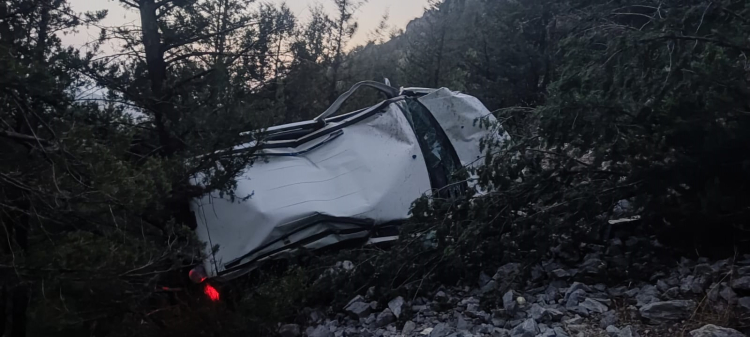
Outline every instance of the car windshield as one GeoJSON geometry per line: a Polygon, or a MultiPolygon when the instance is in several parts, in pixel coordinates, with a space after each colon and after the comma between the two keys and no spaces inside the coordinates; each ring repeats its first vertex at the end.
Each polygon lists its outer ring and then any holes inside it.
{"type": "Polygon", "coordinates": [[[417,99],[410,98],[405,101],[405,107],[402,106],[402,110],[417,137],[428,171],[431,185],[439,197],[448,198],[456,197],[464,192],[465,184],[457,183],[461,180],[457,175],[461,167],[459,160],[452,145],[442,129],[426,107],[421,104],[417,99]]]}

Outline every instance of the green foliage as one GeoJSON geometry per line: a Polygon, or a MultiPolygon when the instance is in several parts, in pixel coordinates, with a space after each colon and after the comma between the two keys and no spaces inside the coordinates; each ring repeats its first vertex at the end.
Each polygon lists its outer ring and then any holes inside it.
{"type": "MultiPolygon", "coordinates": [[[[288,8],[234,0],[164,1],[145,0],[121,1],[123,6],[139,11],[142,31],[119,28],[103,30],[99,42],[117,41],[124,49],[117,55],[101,55],[95,43],[90,54],[62,46],[55,33],[98,22],[106,13],[74,14],[64,0],[15,0],[0,2],[0,196],[2,296],[12,334],[187,335],[273,334],[275,321],[293,321],[308,307],[332,303],[339,306],[373,285],[383,301],[398,293],[414,296],[442,284],[462,283],[507,261],[536,261],[554,252],[573,251],[579,244],[639,231],[661,235],[662,241],[703,253],[746,247],[750,200],[746,178],[750,172],[747,44],[750,10],[748,1],[523,1],[457,0],[431,1],[424,16],[384,41],[384,21],[372,42],[346,51],[347,44],[358,27],[354,18],[360,1],[334,0],[338,12],[330,15],[317,6],[304,24],[297,21],[288,8]],[[342,89],[357,81],[385,79],[397,86],[449,87],[478,97],[490,108],[513,139],[505,144],[484,143],[485,165],[470,172],[481,193],[449,198],[423,198],[414,202],[412,220],[402,228],[401,238],[387,250],[366,247],[302,258],[300,267],[271,269],[221,288],[225,301],[209,303],[200,288],[186,283],[184,270],[198,262],[204,249],[188,229],[191,217],[180,212],[188,199],[213,191],[233,197],[234,178],[254,161],[253,151],[221,151],[248,142],[246,132],[274,124],[312,118],[324,110],[342,89]],[[630,200],[643,225],[622,230],[606,223],[620,200],[630,200]],[[331,266],[345,259],[357,266],[352,272],[331,266]],[[82,98],[81,93],[93,89],[99,94],[82,98]]],[[[383,98],[365,91],[349,101],[344,110],[360,109],[383,98]]]]}

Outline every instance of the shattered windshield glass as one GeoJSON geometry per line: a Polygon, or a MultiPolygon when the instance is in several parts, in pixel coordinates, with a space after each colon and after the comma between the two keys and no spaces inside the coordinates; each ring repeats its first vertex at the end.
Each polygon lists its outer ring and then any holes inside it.
{"type": "Polygon", "coordinates": [[[420,103],[415,99],[407,99],[401,108],[415,133],[418,139],[425,161],[429,174],[432,188],[438,191],[436,195],[447,198],[459,196],[462,193],[464,184],[458,183],[461,179],[457,179],[456,174],[461,167],[460,163],[453,147],[440,126],[428,110],[420,103]]]}

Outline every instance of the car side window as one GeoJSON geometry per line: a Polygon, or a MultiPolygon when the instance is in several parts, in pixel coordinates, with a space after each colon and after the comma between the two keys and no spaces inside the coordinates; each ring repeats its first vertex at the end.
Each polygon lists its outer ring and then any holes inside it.
{"type": "Polygon", "coordinates": [[[418,140],[427,167],[432,188],[438,191],[437,196],[445,198],[456,197],[465,190],[465,183],[460,183],[457,174],[462,167],[453,147],[446,135],[429,110],[416,99],[409,98],[403,111],[418,140]]]}

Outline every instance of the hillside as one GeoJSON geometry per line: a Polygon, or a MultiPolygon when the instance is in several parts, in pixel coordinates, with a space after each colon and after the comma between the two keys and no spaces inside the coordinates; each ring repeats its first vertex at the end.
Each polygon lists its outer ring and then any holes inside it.
{"type": "MultiPolygon", "coordinates": [[[[0,2],[0,266],[0,327],[6,336],[301,336],[530,336],[735,336],[749,331],[750,175],[750,39],[750,0],[624,0],[620,1],[556,0],[432,0],[425,14],[391,37],[348,50],[357,28],[360,1],[332,0],[334,14],[313,6],[309,19],[296,18],[288,7],[241,0],[118,0],[118,4],[138,13],[138,22],[120,27],[102,27],[106,12],[75,13],[67,0],[8,0],[0,2]],[[427,117],[433,132],[417,138],[415,122],[399,115],[413,150],[398,163],[423,161],[422,173],[432,152],[445,175],[441,188],[412,202],[410,218],[398,219],[399,238],[386,248],[356,245],[324,250],[300,250],[286,259],[267,263],[229,283],[189,276],[188,272],[223,248],[196,237],[197,218],[188,205],[195,200],[216,198],[231,203],[267,201],[253,192],[238,193],[238,180],[249,171],[249,185],[267,182],[252,176],[252,167],[261,163],[257,146],[248,147],[246,131],[314,118],[357,81],[386,79],[396,86],[447,88],[476,97],[499,123],[476,122],[465,126],[508,132],[477,142],[481,154],[473,167],[441,152],[444,130],[427,117]],[[101,33],[85,50],[65,47],[57,34],[95,26],[101,33]],[[460,182],[469,193],[445,193],[460,182]],[[107,46],[121,46],[115,55],[100,52],[107,46]],[[93,90],[102,96],[81,95],[93,90]]],[[[312,149],[295,143],[323,125],[309,123],[276,134],[278,157],[293,157],[312,149]]],[[[383,95],[364,91],[347,102],[341,112],[357,110],[383,100],[383,95]]],[[[252,241],[244,230],[231,237],[252,241]]],[[[316,177],[316,183],[331,180],[338,175],[316,177]]],[[[330,172],[360,166],[340,164],[330,172]]],[[[299,192],[275,198],[287,202],[299,192]]],[[[328,133],[327,143],[344,133],[328,133]]],[[[373,159],[363,150],[358,159],[373,159]]],[[[282,175],[277,185],[290,185],[282,175]]]]}

